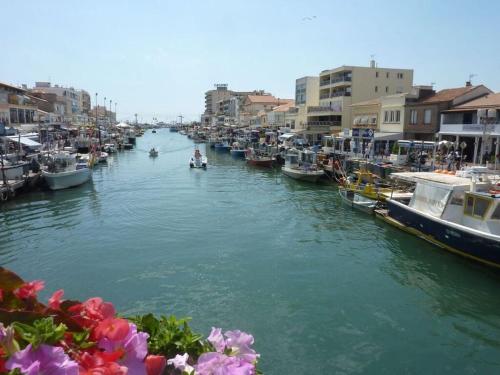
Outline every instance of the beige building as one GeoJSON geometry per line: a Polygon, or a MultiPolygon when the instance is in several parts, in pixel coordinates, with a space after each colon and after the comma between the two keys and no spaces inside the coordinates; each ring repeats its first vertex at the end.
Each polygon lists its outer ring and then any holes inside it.
{"type": "Polygon", "coordinates": [[[407,69],[379,68],[373,60],[370,67],[350,66],[342,66],[334,69],[322,71],[319,76],[319,105],[307,108],[307,129],[318,134],[325,134],[335,132],[352,127],[352,104],[369,100],[384,96],[407,92],[411,90],[413,79],[413,70],[407,69]]]}
{"type": "Polygon", "coordinates": [[[296,79],[295,90],[295,106],[289,109],[286,115],[286,119],[287,127],[296,132],[305,132],[307,129],[307,108],[313,106],[319,106],[319,77],[311,76],[307,76],[296,79]]]}

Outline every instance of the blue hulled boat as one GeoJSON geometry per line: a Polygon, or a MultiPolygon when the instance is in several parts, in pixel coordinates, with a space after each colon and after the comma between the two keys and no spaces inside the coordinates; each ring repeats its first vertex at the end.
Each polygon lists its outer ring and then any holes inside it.
{"type": "Polygon", "coordinates": [[[482,173],[473,173],[467,177],[429,172],[392,173],[391,177],[416,184],[415,189],[408,205],[395,199],[387,199],[387,212],[378,212],[388,223],[418,236],[440,247],[491,266],[500,267],[500,185],[497,185],[498,177],[482,173]]]}

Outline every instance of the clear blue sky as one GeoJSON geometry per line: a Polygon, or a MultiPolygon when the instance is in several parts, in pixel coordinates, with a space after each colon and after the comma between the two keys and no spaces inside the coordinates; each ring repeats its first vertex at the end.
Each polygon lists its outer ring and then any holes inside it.
{"type": "Polygon", "coordinates": [[[85,89],[92,94],[96,92],[118,102],[118,118],[130,120],[136,111],[146,121],[155,116],[167,122],[182,113],[189,119],[197,119],[204,107],[204,92],[212,88],[214,83],[228,83],[231,89],[240,90],[264,89],[280,97],[294,97],[294,79],[341,65],[368,65],[372,53],[380,67],[414,68],[414,84],[429,84],[434,81],[438,89],[463,85],[470,73],[478,74],[473,80],[474,84],[482,83],[495,91],[500,91],[500,2],[484,0],[398,1],[326,1],[263,0],[241,1],[180,1],[130,1],[24,0],[2,2],[2,55],[0,59],[0,81],[12,83],[33,85],[35,81],[46,81],[85,89]]]}

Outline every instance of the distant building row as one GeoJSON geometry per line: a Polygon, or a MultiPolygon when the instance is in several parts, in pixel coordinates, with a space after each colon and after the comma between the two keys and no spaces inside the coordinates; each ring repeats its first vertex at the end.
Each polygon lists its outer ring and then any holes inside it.
{"type": "Polygon", "coordinates": [[[26,125],[42,123],[49,124],[84,125],[95,121],[95,116],[100,121],[116,121],[115,113],[101,106],[91,108],[91,98],[87,91],[56,85],[52,86],[49,82],[36,82],[35,87],[29,89],[26,85],[19,87],[0,82],[0,125],[20,127],[26,125]]]}

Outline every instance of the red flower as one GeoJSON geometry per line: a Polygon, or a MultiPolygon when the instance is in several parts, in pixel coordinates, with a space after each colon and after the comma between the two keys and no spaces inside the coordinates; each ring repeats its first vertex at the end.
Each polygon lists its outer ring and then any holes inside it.
{"type": "Polygon", "coordinates": [[[0,346],[0,374],[7,373],[7,371],[5,367],[6,361],[4,357],[6,354],[2,347],[0,346]]]}
{"type": "Polygon", "coordinates": [[[13,292],[15,296],[21,299],[26,299],[31,297],[36,298],[38,292],[43,289],[45,285],[43,281],[39,280],[29,282],[25,283],[20,287],[13,292]]]}
{"type": "Polygon", "coordinates": [[[124,319],[118,318],[108,318],[100,322],[99,322],[93,333],[93,337],[97,340],[104,338],[106,338],[112,341],[120,341],[124,339],[129,332],[129,326],[128,322],[124,319]]]}
{"type": "Polygon", "coordinates": [[[64,290],[60,289],[60,290],[55,291],[49,299],[48,301],[49,303],[49,307],[55,310],[59,310],[60,308],[61,299],[64,294],[64,290]]]}
{"type": "Polygon", "coordinates": [[[118,350],[112,353],[96,352],[92,355],[86,352],[79,358],[80,367],[79,372],[80,375],[127,375],[127,368],[119,365],[115,362],[124,355],[124,350],[118,350]]]}
{"type": "Polygon", "coordinates": [[[95,297],[89,299],[83,303],[72,306],[68,310],[74,314],[72,317],[76,320],[83,326],[88,328],[92,328],[96,326],[99,322],[105,319],[113,317],[115,315],[115,311],[113,306],[111,303],[105,302],[99,297],[95,297]]]}
{"type": "Polygon", "coordinates": [[[4,301],[3,300],[3,291],[0,287],[0,302],[4,301]]]}
{"type": "Polygon", "coordinates": [[[154,355],[148,355],[145,360],[145,363],[147,375],[161,375],[163,372],[166,366],[166,359],[164,356],[154,355]]]}

